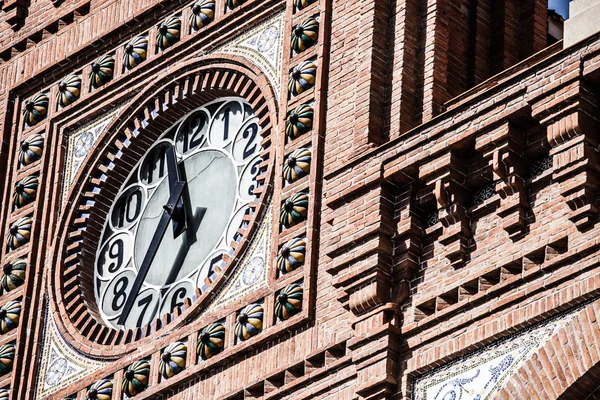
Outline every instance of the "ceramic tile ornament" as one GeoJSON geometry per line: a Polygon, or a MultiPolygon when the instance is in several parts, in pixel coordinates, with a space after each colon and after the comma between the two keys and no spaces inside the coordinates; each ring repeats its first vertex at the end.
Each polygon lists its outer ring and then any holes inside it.
{"type": "Polygon", "coordinates": [[[203,360],[207,360],[222,351],[224,347],[225,333],[225,328],[223,324],[219,323],[214,323],[201,330],[197,344],[197,355],[203,360]]]}
{"type": "Polygon", "coordinates": [[[294,139],[311,130],[313,125],[314,110],[311,106],[307,104],[303,104],[294,110],[290,112],[290,113],[286,122],[286,134],[290,139],[294,139]]]}
{"type": "Polygon", "coordinates": [[[110,55],[104,55],[96,60],[91,66],[91,70],[89,74],[90,82],[90,89],[94,88],[96,89],[108,82],[113,78],[115,62],[114,56],[110,55]]]}
{"type": "Polygon", "coordinates": [[[262,331],[264,310],[261,304],[251,304],[244,308],[237,317],[237,321],[234,328],[235,334],[240,341],[244,341],[256,335],[262,331]]]}
{"type": "Polygon", "coordinates": [[[303,293],[303,287],[295,283],[285,287],[285,288],[281,290],[275,301],[275,315],[280,321],[284,321],[301,311],[302,307],[303,293]]]}
{"type": "Polygon", "coordinates": [[[122,383],[122,392],[128,397],[132,397],[145,390],[148,386],[148,380],[150,372],[150,363],[146,360],[139,360],[128,367],[123,376],[122,383]]]}
{"type": "Polygon", "coordinates": [[[24,283],[27,264],[26,259],[18,258],[5,265],[0,280],[4,292],[9,292],[20,286],[24,283]]]}
{"type": "Polygon", "coordinates": [[[11,372],[15,355],[15,345],[11,343],[4,345],[0,347],[0,376],[6,375],[11,372]]]}
{"type": "Polygon", "coordinates": [[[303,52],[308,48],[314,45],[318,39],[319,25],[318,21],[314,18],[310,17],[302,23],[296,26],[292,33],[291,42],[291,46],[293,50],[297,53],[303,52]]]}
{"type": "Polygon", "coordinates": [[[276,261],[277,267],[282,274],[288,273],[304,265],[306,248],[306,242],[304,238],[294,238],[289,241],[279,250],[276,261]]]}
{"type": "Polygon", "coordinates": [[[86,396],[86,400],[109,400],[112,398],[113,388],[113,384],[111,380],[105,379],[101,379],[92,385],[88,391],[86,396]]]}
{"type": "Polygon", "coordinates": [[[49,104],[49,97],[43,93],[39,93],[26,102],[23,110],[24,118],[25,122],[27,126],[31,127],[35,125],[45,118],[47,115],[49,104]]]}
{"type": "Polygon", "coordinates": [[[21,167],[27,166],[40,159],[43,151],[44,145],[44,138],[41,134],[36,134],[29,137],[22,141],[19,149],[18,156],[19,162],[21,167]]]}
{"type": "Polygon", "coordinates": [[[6,237],[8,247],[12,250],[16,249],[29,242],[32,224],[32,220],[29,216],[20,218],[12,224],[6,237]]]}
{"type": "Polygon", "coordinates": [[[292,183],[308,175],[310,171],[311,155],[311,149],[301,148],[296,150],[289,155],[284,163],[283,170],[283,177],[288,183],[292,183]]]}
{"type": "Polygon", "coordinates": [[[181,342],[175,342],[165,348],[161,356],[159,363],[159,370],[164,379],[167,379],[181,372],[185,367],[187,355],[187,345],[181,342]]]}
{"type": "Polygon", "coordinates": [[[316,78],[317,66],[311,61],[306,61],[293,68],[293,70],[288,80],[288,90],[293,96],[297,96],[310,89],[314,86],[316,78]]]}
{"type": "Polygon", "coordinates": [[[70,75],[61,81],[58,87],[57,96],[57,102],[59,107],[63,108],[71,104],[80,98],[81,90],[81,85],[82,81],[81,76],[77,75],[70,75]]]}
{"type": "Polygon", "coordinates": [[[316,2],[316,0],[294,0],[295,2],[296,8],[297,10],[301,10],[316,2]]]}
{"type": "Polygon", "coordinates": [[[15,208],[20,208],[34,201],[36,197],[38,185],[39,185],[38,177],[34,175],[27,177],[20,181],[16,184],[13,193],[13,204],[15,208]]]}
{"type": "Polygon", "coordinates": [[[198,0],[192,7],[192,12],[190,15],[190,25],[194,31],[196,31],[202,28],[210,23],[214,20],[215,8],[215,0],[198,0]]]}
{"type": "Polygon", "coordinates": [[[298,224],[306,219],[308,204],[308,195],[302,191],[293,195],[285,201],[280,211],[280,223],[283,227],[288,228],[298,224]]]}
{"type": "Polygon", "coordinates": [[[179,41],[181,28],[181,19],[177,16],[171,16],[162,23],[160,25],[157,32],[156,38],[159,49],[164,50],[179,41]]]}
{"type": "Polygon", "coordinates": [[[241,5],[246,1],[244,0],[227,0],[226,4],[229,9],[232,10],[237,7],[241,5]]]}
{"type": "Polygon", "coordinates": [[[147,58],[148,41],[147,37],[143,36],[138,36],[130,41],[125,47],[123,59],[124,64],[126,69],[129,70],[133,69],[147,58]]]}
{"type": "Polygon", "coordinates": [[[21,312],[21,301],[14,300],[7,303],[0,308],[0,332],[5,333],[17,327],[18,325],[21,312]]]}

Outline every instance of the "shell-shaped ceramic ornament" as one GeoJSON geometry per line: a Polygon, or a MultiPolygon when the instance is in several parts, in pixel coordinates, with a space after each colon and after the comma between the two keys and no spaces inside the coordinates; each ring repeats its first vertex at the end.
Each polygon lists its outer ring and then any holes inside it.
{"type": "Polygon", "coordinates": [[[276,261],[277,267],[282,275],[291,272],[305,264],[306,242],[304,238],[295,238],[290,240],[284,245],[281,248],[278,253],[276,261]]]}
{"type": "Polygon", "coordinates": [[[311,130],[313,125],[314,110],[311,106],[307,104],[303,104],[294,110],[290,112],[290,113],[286,122],[286,134],[290,139],[294,139],[311,130]]]}
{"type": "Polygon", "coordinates": [[[77,75],[70,75],[61,81],[58,87],[57,96],[57,102],[60,108],[66,107],[74,102],[79,99],[81,92],[81,85],[82,81],[81,76],[77,75]]]}
{"type": "Polygon", "coordinates": [[[30,127],[35,125],[45,118],[47,115],[49,104],[49,98],[47,94],[43,93],[39,93],[34,96],[26,102],[23,111],[25,123],[30,127]]]}
{"type": "Polygon", "coordinates": [[[9,399],[9,395],[10,393],[8,389],[0,389],[0,400],[7,400],[9,399]]]}
{"type": "Polygon", "coordinates": [[[5,333],[17,327],[18,325],[19,319],[21,312],[21,301],[14,300],[7,303],[0,308],[0,332],[5,333]]]}
{"type": "Polygon", "coordinates": [[[262,330],[264,309],[261,304],[251,304],[243,309],[238,316],[234,329],[235,334],[240,341],[244,341],[258,334],[262,330]]]}
{"type": "Polygon", "coordinates": [[[292,33],[291,42],[291,46],[293,50],[297,53],[304,52],[308,48],[312,46],[317,42],[319,29],[319,23],[315,18],[311,17],[305,21],[294,28],[292,33]]]}
{"type": "Polygon", "coordinates": [[[301,148],[296,150],[289,155],[284,163],[283,170],[283,178],[289,183],[293,183],[307,175],[310,171],[311,155],[311,149],[301,148]]]}
{"type": "Polygon", "coordinates": [[[164,349],[159,362],[159,369],[162,376],[167,379],[182,371],[185,367],[187,355],[187,345],[181,342],[176,342],[171,344],[164,349]]]}
{"type": "Polygon", "coordinates": [[[40,159],[43,151],[44,145],[44,138],[41,134],[36,134],[29,137],[22,141],[19,149],[18,156],[19,162],[21,167],[27,166],[40,159]]]}
{"type": "Polygon", "coordinates": [[[214,323],[201,330],[197,344],[197,355],[203,360],[207,360],[219,353],[223,350],[225,341],[225,328],[223,324],[219,323],[214,323]]]}
{"type": "Polygon", "coordinates": [[[241,5],[246,1],[244,0],[228,0],[226,1],[227,7],[231,10],[241,5]]]}
{"type": "Polygon", "coordinates": [[[280,292],[275,301],[275,312],[276,316],[280,321],[284,321],[301,311],[302,307],[303,293],[303,287],[297,284],[291,284],[280,291],[280,292]]]}
{"type": "Polygon", "coordinates": [[[171,16],[159,25],[157,32],[156,38],[159,49],[164,50],[172,45],[178,41],[180,37],[181,25],[181,21],[179,17],[175,16],[171,16]]]}
{"type": "Polygon", "coordinates": [[[294,68],[288,80],[288,90],[293,96],[297,96],[308,90],[314,86],[316,77],[317,66],[311,61],[305,61],[299,65],[294,68]]]}
{"type": "Polygon", "coordinates": [[[122,392],[128,397],[132,397],[145,390],[148,386],[148,380],[150,372],[150,363],[146,360],[139,360],[128,367],[123,376],[122,383],[122,392]]]}
{"type": "Polygon", "coordinates": [[[8,247],[12,250],[16,249],[29,242],[32,224],[32,219],[29,217],[22,217],[13,223],[9,229],[6,239],[8,247]]]}
{"type": "Polygon", "coordinates": [[[86,396],[86,400],[109,400],[112,398],[113,388],[113,384],[111,380],[105,379],[101,379],[92,385],[89,389],[86,396]]]}
{"type": "Polygon", "coordinates": [[[305,220],[306,218],[308,206],[308,195],[303,192],[299,192],[287,199],[282,206],[280,212],[280,224],[286,228],[289,228],[305,220]]]}
{"type": "Polygon", "coordinates": [[[89,75],[90,81],[90,88],[94,88],[96,89],[108,82],[113,78],[115,62],[114,56],[110,55],[104,55],[96,60],[92,65],[89,75]]]}
{"type": "Polygon", "coordinates": [[[131,70],[144,61],[147,57],[148,41],[147,37],[143,36],[138,36],[130,41],[125,47],[123,59],[126,70],[131,70]]]}
{"type": "Polygon", "coordinates": [[[34,201],[35,200],[39,183],[38,177],[34,175],[31,175],[18,182],[15,186],[13,193],[13,203],[16,208],[20,208],[34,201]]]}
{"type": "Polygon", "coordinates": [[[294,0],[296,7],[297,10],[301,10],[316,2],[316,0],[294,0]]]}
{"type": "Polygon", "coordinates": [[[198,0],[192,7],[192,12],[190,15],[190,25],[194,31],[196,31],[202,28],[210,23],[214,20],[215,8],[215,0],[198,0]]]}
{"type": "Polygon", "coordinates": [[[18,258],[5,265],[4,264],[2,275],[0,279],[2,287],[5,292],[9,292],[20,286],[24,283],[27,264],[26,259],[18,258]]]}
{"type": "Polygon", "coordinates": [[[0,347],[0,376],[6,375],[12,370],[15,353],[15,345],[11,343],[4,345],[0,347]]]}

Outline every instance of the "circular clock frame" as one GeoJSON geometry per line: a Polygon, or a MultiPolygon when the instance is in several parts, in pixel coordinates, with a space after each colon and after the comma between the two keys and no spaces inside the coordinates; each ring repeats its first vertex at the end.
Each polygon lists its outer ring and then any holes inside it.
{"type": "Polygon", "coordinates": [[[73,187],[67,198],[68,207],[59,220],[60,227],[53,248],[54,259],[51,263],[50,302],[51,311],[60,314],[62,322],[59,326],[67,338],[77,343],[80,351],[94,356],[113,357],[121,356],[149,342],[167,326],[171,331],[193,320],[215,295],[215,291],[223,285],[249,244],[265,212],[268,199],[272,196],[274,161],[273,137],[274,123],[278,121],[276,98],[266,77],[258,69],[243,62],[226,62],[222,60],[204,60],[200,67],[193,68],[193,62],[185,63],[179,71],[185,71],[175,81],[169,78],[173,72],[156,80],[153,88],[160,87],[158,91],[150,89],[141,92],[123,109],[98,140],[99,145],[87,156],[86,164],[92,166],[79,172],[74,182],[73,187]],[[255,192],[257,200],[250,203],[253,213],[239,243],[235,244],[233,255],[224,258],[225,266],[203,292],[197,288],[195,299],[186,302],[171,313],[158,318],[140,328],[121,330],[107,325],[102,319],[95,301],[93,278],[93,271],[98,243],[111,203],[128,175],[127,170],[133,166],[146,149],[150,148],[168,127],[195,108],[220,97],[241,97],[250,104],[261,128],[263,150],[260,154],[263,159],[262,172],[258,178],[260,185],[255,192]]]}

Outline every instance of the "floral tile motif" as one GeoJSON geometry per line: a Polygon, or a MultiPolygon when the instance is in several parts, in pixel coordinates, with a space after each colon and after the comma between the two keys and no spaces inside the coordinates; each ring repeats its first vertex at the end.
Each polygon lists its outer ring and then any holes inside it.
{"type": "Polygon", "coordinates": [[[242,296],[259,288],[267,285],[269,266],[270,245],[271,246],[272,209],[269,207],[252,243],[241,258],[240,262],[236,267],[227,283],[215,297],[204,312],[210,312],[223,307],[242,296]]]}
{"type": "Polygon", "coordinates": [[[67,152],[64,172],[63,185],[63,204],[75,178],[82,164],[90,150],[94,147],[97,140],[100,135],[115,117],[120,110],[120,106],[94,120],[70,134],[67,139],[67,152]]]}
{"type": "Polygon", "coordinates": [[[45,398],[69,384],[76,382],[82,378],[107,365],[107,363],[83,355],[70,346],[61,335],[51,314],[47,308],[46,312],[44,333],[42,341],[42,353],[39,362],[40,367],[37,385],[36,398],[45,398]]]}
{"type": "Polygon", "coordinates": [[[217,49],[218,52],[238,55],[251,61],[263,70],[271,82],[278,98],[280,94],[281,68],[283,49],[283,31],[284,15],[281,13],[262,24],[244,33],[239,37],[228,44],[223,48],[217,49]]]}
{"type": "Polygon", "coordinates": [[[439,368],[428,374],[416,379],[413,388],[413,400],[445,400],[449,399],[462,400],[490,400],[494,398],[494,394],[505,384],[510,376],[515,373],[522,363],[528,359],[540,349],[548,339],[554,335],[572,319],[574,312],[573,312],[516,334],[508,338],[490,345],[450,364],[439,368]]]}

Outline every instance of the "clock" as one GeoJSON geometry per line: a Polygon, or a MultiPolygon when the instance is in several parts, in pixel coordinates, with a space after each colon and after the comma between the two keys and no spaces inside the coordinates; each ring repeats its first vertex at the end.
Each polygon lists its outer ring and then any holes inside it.
{"type": "Polygon", "coordinates": [[[105,323],[115,328],[132,328],[140,327],[184,304],[185,299],[194,297],[198,289],[206,285],[218,268],[224,266],[223,255],[231,255],[233,251],[231,244],[241,240],[241,231],[252,213],[251,202],[256,201],[257,176],[261,173],[261,140],[259,120],[248,103],[244,99],[228,97],[213,101],[195,109],[166,129],[150,147],[145,150],[122,183],[109,209],[98,243],[94,267],[94,294],[99,311],[105,323]]]}

